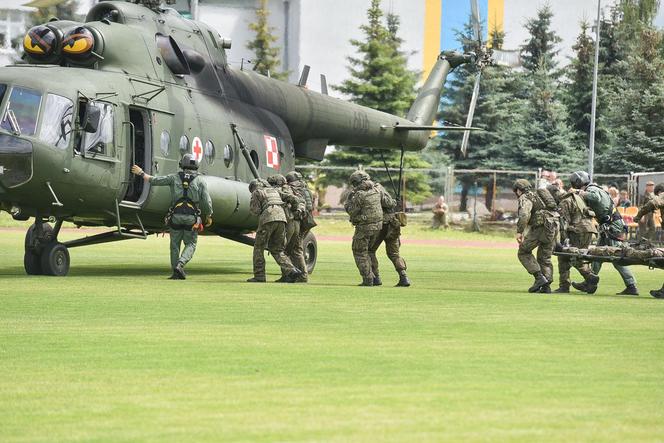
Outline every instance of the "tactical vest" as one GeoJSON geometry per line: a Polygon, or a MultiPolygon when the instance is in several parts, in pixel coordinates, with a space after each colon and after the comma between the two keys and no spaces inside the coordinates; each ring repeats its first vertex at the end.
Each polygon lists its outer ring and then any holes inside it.
{"type": "Polygon", "coordinates": [[[381,194],[375,187],[368,190],[359,190],[355,192],[353,199],[353,205],[359,208],[358,212],[351,221],[354,225],[365,224],[382,223],[383,217],[381,202],[381,194]]]}
{"type": "Polygon", "coordinates": [[[549,218],[558,218],[557,213],[553,212],[558,208],[555,202],[549,191],[545,190],[538,190],[537,192],[527,191],[523,196],[532,203],[532,208],[528,224],[532,226],[541,226],[545,224],[549,218]],[[541,196],[544,193],[538,191],[546,191],[544,195],[548,202],[547,204],[541,196]],[[552,203],[553,201],[553,209],[551,209],[552,203]]]}
{"type": "Polygon", "coordinates": [[[178,173],[183,189],[183,195],[174,204],[170,209],[166,219],[169,226],[174,229],[181,230],[191,229],[196,224],[197,219],[200,215],[200,211],[197,204],[189,197],[189,189],[192,182],[197,178],[197,174],[193,174],[183,171],[178,173]]]}
{"type": "Polygon", "coordinates": [[[567,198],[571,199],[571,206],[572,210],[570,212],[569,231],[581,233],[582,232],[596,232],[593,223],[594,213],[587,205],[583,198],[581,198],[577,193],[573,193],[567,198]]]}
{"type": "Polygon", "coordinates": [[[264,188],[263,190],[265,194],[265,199],[263,203],[263,210],[270,206],[283,206],[284,204],[277,189],[271,188],[264,188]]]}

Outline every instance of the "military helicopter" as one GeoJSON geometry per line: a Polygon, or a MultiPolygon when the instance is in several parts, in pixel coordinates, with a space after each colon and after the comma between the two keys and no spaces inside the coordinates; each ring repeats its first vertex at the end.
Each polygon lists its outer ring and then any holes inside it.
{"type": "MultiPolygon", "coordinates": [[[[405,119],[347,102],[305,88],[305,80],[293,85],[247,70],[230,67],[225,53],[232,43],[204,23],[183,18],[175,11],[148,0],[134,2],[104,1],[91,8],[84,23],[56,20],[31,28],[24,39],[25,63],[0,68],[0,207],[18,220],[36,219],[25,235],[24,267],[27,274],[65,276],[70,269],[70,248],[130,239],[141,239],[164,230],[163,218],[171,202],[168,189],[152,187],[130,173],[132,163],[154,176],[176,172],[182,154],[194,154],[213,201],[214,223],[204,234],[216,235],[250,245],[258,221],[249,211],[249,180],[294,170],[295,158],[322,160],[326,146],[336,144],[406,151],[424,149],[432,130],[463,130],[469,128],[432,126],[445,80],[451,70],[464,63],[477,61],[477,55],[442,52],[405,119]],[[64,221],[80,226],[109,227],[107,232],[60,243],[59,234],[64,221]]],[[[307,266],[313,271],[317,254],[316,240],[312,234],[306,240],[307,266]]]]}

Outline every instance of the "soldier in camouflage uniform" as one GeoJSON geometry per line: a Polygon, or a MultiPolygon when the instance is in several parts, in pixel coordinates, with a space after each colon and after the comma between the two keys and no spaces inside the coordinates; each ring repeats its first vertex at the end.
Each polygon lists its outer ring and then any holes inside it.
{"type": "MultiPolygon", "coordinates": [[[[654,193],[650,198],[639,210],[634,219],[635,223],[640,223],[643,218],[652,218],[654,223],[654,212],[660,209],[660,214],[664,215],[664,183],[659,183],[654,189],[654,193]]],[[[647,239],[654,239],[656,235],[653,235],[647,239]]],[[[652,231],[656,232],[656,225],[652,231]]]]}
{"type": "MultiPolygon", "coordinates": [[[[300,223],[305,211],[305,200],[294,192],[291,186],[287,184],[286,178],[280,174],[269,176],[267,180],[270,185],[279,192],[280,197],[285,204],[283,206],[286,217],[286,240],[285,253],[294,264],[298,264],[298,270],[304,261],[304,255],[300,238],[301,232],[300,223]]],[[[284,282],[286,279],[286,275],[282,273],[282,277],[276,282],[284,282]]]]}
{"type": "Polygon", "coordinates": [[[518,257],[524,267],[535,279],[534,284],[527,290],[531,293],[538,292],[551,293],[550,284],[553,280],[553,268],[551,259],[555,244],[558,228],[558,217],[555,200],[546,189],[541,189],[536,192],[532,190],[530,182],[524,179],[517,179],[513,186],[513,190],[517,196],[519,205],[516,240],[519,244],[518,257]],[[533,256],[532,251],[537,248],[537,259],[533,256]]]}
{"type": "MultiPolygon", "coordinates": [[[[552,193],[558,202],[558,211],[560,215],[560,228],[561,242],[569,246],[584,249],[589,247],[593,239],[597,234],[597,229],[594,222],[594,212],[588,208],[583,199],[575,192],[564,193],[552,193]]],[[[578,260],[574,260],[566,256],[558,256],[559,274],[559,288],[553,292],[560,293],[569,293],[571,284],[570,273],[572,264],[584,278],[584,284],[589,287],[596,286],[599,281],[599,277],[592,273],[589,265],[585,262],[578,260]]]]}
{"type": "Polygon", "coordinates": [[[253,256],[254,277],[247,280],[249,282],[266,282],[264,250],[268,250],[281,268],[282,274],[286,276],[283,281],[288,282],[294,282],[301,274],[284,252],[285,244],[286,216],[283,209],[284,204],[277,190],[272,188],[266,181],[254,179],[250,182],[249,189],[252,194],[250,202],[250,211],[259,217],[259,221],[256,233],[253,256]]]}
{"type": "Polygon", "coordinates": [[[305,212],[300,217],[300,227],[299,234],[295,240],[298,244],[298,247],[302,254],[289,256],[296,267],[302,271],[303,275],[297,282],[308,282],[308,277],[307,266],[305,260],[303,240],[312,228],[316,226],[313,214],[313,197],[305,182],[302,179],[302,175],[296,171],[291,171],[286,176],[287,181],[292,190],[295,195],[304,200],[305,204],[305,212]]]}
{"type": "MultiPolygon", "coordinates": [[[[654,217],[654,211],[643,213],[643,216],[639,218],[638,225],[638,229],[639,237],[652,241],[654,241],[656,236],[656,225],[654,217]]],[[[645,192],[643,198],[643,208],[650,203],[657,193],[654,190],[655,184],[652,180],[646,183],[645,192]]]]}
{"type": "Polygon", "coordinates": [[[352,250],[355,261],[362,278],[361,286],[373,286],[374,278],[371,259],[369,255],[369,248],[374,243],[382,228],[383,218],[380,193],[377,189],[367,173],[363,171],[356,171],[350,175],[349,183],[352,187],[344,206],[346,211],[349,215],[350,221],[355,227],[355,231],[352,243],[352,250]]]}
{"type": "MultiPolygon", "coordinates": [[[[583,198],[586,204],[594,213],[599,225],[599,235],[598,246],[609,246],[620,247],[625,245],[626,226],[620,214],[616,209],[610,195],[596,184],[591,184],[589,174],[584,171],[577,171],[571,175],[571,183],[574,188],[579,190],[578,194],[583,198]]],[[[629,268],[613,263],[614,267],[620,274],[625,284],[626,288],[616,295],[638,295],[636,280],[629,268]]],[[[598,287],[587,282],[580,283],[572,283],[573,287],[578,290],[592,294],[598,287]]],[[[598,275],[602,266],[602,262],[593,262],[592,267],[593,274],[598,275]]]]}
{"type": "Polygon", "coordinates": [[[170,230],[170,253],[171,267],[173,272],[170,279],[179,280],[186,280],[185,266],[193,257],[197,244],[198,231],[202,229],[203,221],[208,228],[212,223],[212,216],[213,212],[211,198],[207,190],[206,182],[197,178],[195,171],[199,168],[197,163],[191,154],[185,154],[180,162],[181,172],[160,177],[147,175],[138,165],[133,165],[131,172],[142,177],[153,186],[169,186],[171,193],[171,207],[167,219],[170,230]],[[184,248],[181,253],[181,243],[184,243],[184,248]]]}
{"type": "Polygon", "coordinates": [[[376,253],[382,242],[385,242],[386,252],[388,256],[399,276],[399,281],[396,286],[403,287],[407,287],[411,284],[406,273],[407,266],[405,260],[399,255],[400,244],[401,224],[396,211],[397,207],[397,203],[385,189],[380,184],[376,183],[375,187],[380,194],[383,213],[383,222],[381,231],[369,249],[369,253],[372,264],[372,271],[374,275],[373,285],[378,286],[383,285],[379,275],[379,266],[376,253]]]}

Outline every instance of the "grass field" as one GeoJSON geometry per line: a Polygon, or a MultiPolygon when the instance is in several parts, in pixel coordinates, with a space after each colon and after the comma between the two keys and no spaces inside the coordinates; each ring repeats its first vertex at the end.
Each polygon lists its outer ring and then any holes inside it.
{"type": "MultiPolygon", "coordinates": [[[[606,267],[598,295],[534,296],[523,291],[531,282],[516,260],[515,250],[499,246],[507,239],[460,233],[430,233],[415,227],[411,235],[486,241],[487,247],[467,249],[408,244],[402,248],[415,286],[405,289],[391,287],[397,277],[383,258],[383,278],[388,285],[378,288],[355,288],[359,280],[347,242],[321,242],[318,266],[308,285],[254,285],[242,282],[251,275],[251,248],[218,239],[202,238],[187,281],[168,281],[168,237],[73,249],[69,278],[25,277],[22,270],[23,232],[0,229],[0,442],[50,441],[174,441],[393,441],[663,441],[664,429],[664,301],[649,297],[646,290],[661,287],[664,273],[635,267],[643,295],[635,298],[612,296],[621,286],[617,272],[606,267]]],[[[349,228],[324,222],[320,234],[349,234],[349,228]]],[[[268,261],[271,280],[277,278],[275,264],[268,261]]]]}

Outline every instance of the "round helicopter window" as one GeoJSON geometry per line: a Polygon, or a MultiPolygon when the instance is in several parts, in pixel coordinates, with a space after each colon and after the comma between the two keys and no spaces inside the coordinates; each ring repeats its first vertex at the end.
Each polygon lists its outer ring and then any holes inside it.
{"type": "Polygon", "coordinates": [[[233,151],[230,145],[226,144],[224,148],[224,163],[226,167],[230,167],[233,161],[233,151]]]}
{"type": "Polygon", "coordinates": [[[161,134],[160,142],[160,146],[162,154],[164,157],[168,157],[170,150],[170,135],[168,131],[167,130],[163,130],[161,134]]]}
{"type": "Polygon", "coordinates": [[[208,163],[208,164],[212,165],[214,162],[216,154],[215,146],[211,140],[206,141],[205,150],[205,156],[208,163]]]}
{"type": "Polygon", "coordinates": [[[183,155],[188,151],[189,145],[189,141],[187,136],[186,135],[182,135],[180,139],[179,146],[180,154],[183,155]]]}

